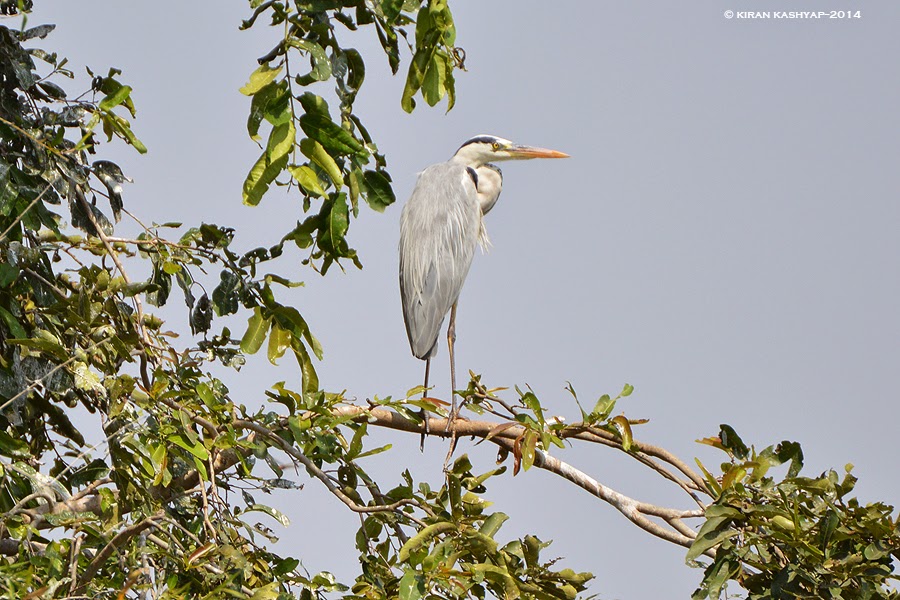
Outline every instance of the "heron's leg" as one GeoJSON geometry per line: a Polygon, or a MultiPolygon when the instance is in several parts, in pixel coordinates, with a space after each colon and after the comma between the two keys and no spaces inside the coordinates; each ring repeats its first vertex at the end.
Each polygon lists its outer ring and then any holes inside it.
{"type": "MultiPolygon", "coordinates": [[[[451,309],[449,326],[448,327],[448,347],[450,359],[451,381],[451,398],[452,396],[451,409],[445,430],[449,431],[457,416],[458,408],[456,398],[456,385],[454,344],[456,339],[455,328],[455,322],[457,306],[455,302],[451,309]]],[[[447,471],[450,460],[454,452],[457,441],[457,435],[455,429],[451,432],[450,439],[450,445],[444,463],[444,470],[447,471]]]]}
{"type": "Polygon", "coordinates": [[[457,414],[456,387],[455,364],[455,357],[454,346],[456,338],[455,329],[455,323],[457,307],[455,302],[451,309],[447,336],[448,338],[448,344],[450,361],[451,383],[451,408],[450,417],[448,421],[448,428],[452,421],[456,418],[457,414]]]}
{"type": "MultiPolygon", "coordinates": [[[[424,451],[424,446],[426,435],[430,434],[429,423],[429,418],[426,411],[423,407],[421,410],[421,414],[424,426],[424,430],[420,438],[420,452],[424,451]]],[[[422,399],[426,398],[427,396],[430,368],[430,358],[426,358],[425,373],[422,399]]]]}

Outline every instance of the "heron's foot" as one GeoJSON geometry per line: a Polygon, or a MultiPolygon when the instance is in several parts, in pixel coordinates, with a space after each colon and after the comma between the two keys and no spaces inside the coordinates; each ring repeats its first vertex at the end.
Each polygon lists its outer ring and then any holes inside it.
{"type": "Polygon", "coordinates": [[[443,468],[446,473],[458,441],[458,435],[454,425],[459,418],[465,420],[465,417],[460,417],[459,412],[463,405],[457,405],[455,397],[445,426],[445,433],[450,432],[450,445],[445,459],[443,468]]]}
{"type": "Polygon", "coordinates": [[[447,421],[445,427],[445,433],[450,431],[453,424],[459,416],[461,406],[457,404],[455,396],[454,396],[448,416],[447,421]]]}
{"type": "Polygon", "coordinates": [[[444,461],[443,468],[444,472],[447,472],[451,459],[456,447],[458,439],[457,434],[454,430],[450,437],[450,445],[444,461]]]}

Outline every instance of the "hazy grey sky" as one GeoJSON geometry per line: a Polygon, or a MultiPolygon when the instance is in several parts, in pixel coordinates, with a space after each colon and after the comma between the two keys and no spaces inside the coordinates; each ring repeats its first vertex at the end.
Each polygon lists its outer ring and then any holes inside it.
{"type": "MultiPolygon", "coordinates": [[[[458,371],[475,370],[491,385],[530,384],[552,411],[575,418],[577,410],[562,387],[570,380],[587,403],[630,382],[637,391],[622,407],[630,417],[651,418],[636,434],[682,455],[716,463],[721,457],[694,442],[728,423],[757,448],[789,438],[803,443],[809,475],[854,463],[863,501],[900,502],[895,441],[900,357],[900,138],[899,3],[883,0],[729,0],[605,2],[451,2],[470,71],[458,74],[458,106],[450,113],[423,105],[410,117],[399,106],[402,78],[390,79],[372,30],[346,38],[367,56],[367,80],[356,107],[388,159],[400,202],[381,216],[365,209],[349,231],[366,269],[321,277],[297,267],[297,276],[308,282],[294,297],[327,350],[319,369],[322,386],[358,397],[398,395],[421,382],[422,363],[410,355],[403,326],[396,278],[399,211],[420,169],[449,157],[463,140],[481,132],[566,151],[572,159],[504,165],[505,193],[487,221],[494,249],[476,259],[459,304],[458,371]],[[740,11],[849,9],[862,11],[861,19],[744,19],[740,11]]],[[[276,39],[277,31],[238,32],[247,4],[204,1],[171,3],[39,0],[31,23],[55,22],[59,27],[44,46],[103,72],[109,64],[123,69],[140,112],[135,129],[151,151],[144,158],[120,147],[105,148],[137,182],[126,191],[126,207],[149,220],[209,221],[240,227],[240,246],[268,245],[302,214],[297,197],[267,197],[255,210],[241,205],[241,182],[259,152],[244,131],[248,101],[236,91],[276,39]]],[[[593,571],[601,598],[639,600],[689,597],[702,573],[683,566],[684,550],[645,535],[608,506],[544,473],[531,472],[495,483],[496,508],[514,516],[501,533],[538,532],[573,569],[593,571]]],[[[312,484],[277,500],[294,521],[279,543],[312,570],[330,569],[347,581],[355,571],[354,518],[312,484]],[[343,520],[345,538],[323,538],[323,523],[343,520]]],[[[624,493],[661,504],[679,497],[604,448],[575,448],[559,455],[624,493]]],[[[421,458],[412,439],[399,442],[394,453],[370,459],[372,471],[395,481],[405,460],[421,478],[438,483],[445,447],[433,440],[421,458]]],[[[232,387],[234,398],[253,406],[272,382],[297,379],[294,364],[271,368],[258,356],[232,387]]],[[[446,348],[441,345],[432,381],[449,388],[446,348]]],[[[492,464],[492,449],[459,444],[485,470],[492,464]]],[[[171,317],[183,318],[177,297],[171,317]]]]}

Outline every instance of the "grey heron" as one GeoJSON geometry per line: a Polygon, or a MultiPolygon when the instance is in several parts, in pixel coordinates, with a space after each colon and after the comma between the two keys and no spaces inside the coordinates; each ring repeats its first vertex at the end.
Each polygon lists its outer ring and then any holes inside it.
{"type": "Polygon", "coordinates": [[[426,362],[424,387],[427,392],[431,357],[436,355],[440,329],[448,313],[450,318],[447,334],[451,373],[451,410],[448,425],[457,415],[454,349],[457,303],[477,245],[488,246],[489,242],[482,219],[498,201],[502,186],[502,172],[492,162],[541,158],[567,158],[567,154],[553,150],[522,145],[491,135],[478,135],[465,142],[449,161],[430,166],[420,173],[411,196],[404,207],[400,218],[399,276],[403,313],[410,346],[414,356],[426,362]]]}

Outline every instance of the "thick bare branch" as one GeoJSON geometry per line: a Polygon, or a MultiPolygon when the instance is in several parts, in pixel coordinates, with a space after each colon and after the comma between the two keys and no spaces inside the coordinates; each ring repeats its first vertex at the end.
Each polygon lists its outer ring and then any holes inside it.
{"type": "MultiPolygon", "coordinates": [[[[696,535],[681,519],[703,517],[704,509],[684,510],[661,507],[638,501],[603,485],[592,477],[570,465],[536,448],[534,466],[559,475],[611,505],[639,527],[660,538],[689,548],[696,535]],[[669,525],[671,530],[647,517],[659,517],[669,525]]],[[[524,427],[515,425],[502,430],[497,429],[497,423],[486,421],[471,421],[458,419],[448,426],[447,420],[442,418],[430,418],[427,429],[424,423],[408,419],[395,412],[380,408],[366,408],[350,405],[333,408],[333,413],[353,417],[358,420],[367,422],[372,425],[418,434],[428,430],[432,436],[448,437],[455,432],[457,436],[473,436],[487,439],[508,451],[513,452],[514,441],[524,433],[524,427]]]]}

